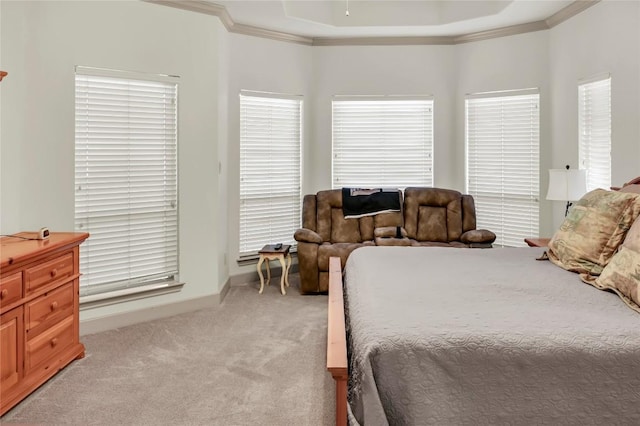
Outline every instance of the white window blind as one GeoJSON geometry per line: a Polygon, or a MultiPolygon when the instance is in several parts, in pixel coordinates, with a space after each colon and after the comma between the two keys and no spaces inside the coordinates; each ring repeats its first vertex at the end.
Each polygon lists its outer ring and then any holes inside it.
{"type": "Polygon", "coordinates": [[[348,187],[388,187],[433,186],[433,99],[399,99],[351,98],[335,97],[332,103],[333,150],[332,173],[333,188],[348,187]]]}
{"type": "Polygon", "coordinates": [[[295,244],[293,237],[295,230],[300,227],[301,205],[301,160],[302,98],[280,95],[270,95],[243,91],[240,95],[240,236],[239,253],[241,257],[254,254],[266,244],[272,243],[295,244]]]}
{"type": "Polygon", "coordinates": [[[523,246],[525,237],[537,237],[539,232],[539,93],[526,91],[502,92],[487,95],[469,95],[466,100],[467,188],[467,192],[473,196],[475,201],[478,227],[491,230],[497,234],[496,244],[507,246],[523,246]]]}
{"type": "Polygon", "coordinates": [[[81,294],[92,294],[141,285],[164,279],[171,279],[178,273],[177,162],[177,82],[143,80],[136,74],[134,79],[127,73],[99,71],[77,67],[75,81],[75,230],[91,233],[81,251],[81,294]]]}
{"type": "Polygon", "coordinates": [[[590,191],[597,188],[609,189],[611,185],[611,77],[583,83],[579,85],[579,153],[580,169],[587,169],[587,190],[590,191]]]}

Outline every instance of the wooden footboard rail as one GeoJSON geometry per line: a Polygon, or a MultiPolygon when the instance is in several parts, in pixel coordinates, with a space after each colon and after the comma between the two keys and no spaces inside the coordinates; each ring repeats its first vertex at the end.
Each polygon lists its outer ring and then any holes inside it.
{"type": "Polygon", "coordinates": [[[347,426],[347,382],[348,378],[347,353],[343,291],[341,264],[339,257],[331,257],[329,261],[329,275],[328,318],[327,349],[327,369],[331,374],[336,383],[336,426],[347,426]]]}

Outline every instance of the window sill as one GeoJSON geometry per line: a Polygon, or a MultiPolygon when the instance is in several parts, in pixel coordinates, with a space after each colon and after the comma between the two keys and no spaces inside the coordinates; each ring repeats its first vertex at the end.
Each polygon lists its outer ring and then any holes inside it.
{"type": "Polygon", "coordinates": [[[135,300],[167,294],[179,292],[184,285],[184,283],[171,280],[141,286],[116,290],[98,294],[82,296],[80,298],[80,311],[84,310],[102,307],[135,300]]]}

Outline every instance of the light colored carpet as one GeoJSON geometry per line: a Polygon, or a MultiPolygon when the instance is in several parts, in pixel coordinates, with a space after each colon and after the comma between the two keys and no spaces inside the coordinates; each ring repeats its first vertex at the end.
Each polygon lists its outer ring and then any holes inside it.
{"type": "Polygon", "coordinates": [[[74,362],[4,416],[0,423],[84,425],[331,425],[334,420],[334,383],[325,366],[327,296],[300,296],[297,289],[298,274],[291,274],[291,287],[286,296],[280,295],[278,284],[267,287],[262,295],[258,294],[259,283],[232,287],[221,305],[208,309],[101,333],[82,337],[86,350],[86,358],[74,362]]]}

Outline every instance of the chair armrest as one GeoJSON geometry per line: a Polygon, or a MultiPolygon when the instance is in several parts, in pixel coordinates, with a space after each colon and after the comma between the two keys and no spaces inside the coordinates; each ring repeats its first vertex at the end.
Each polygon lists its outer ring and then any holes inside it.
{"type": "Polygon", "coordinates": [[[322,238],[315,232],[309,229],[303,228],[299,228],[301,229],[296,230],[294,234],[294,239],[299,242],[313,243],[318,244],[322,244],[322,238]]]}
{"type": "Polygon", "coordinates": [[[491,231],[483,229],[478,230],[471,230],[464,233],[460,236],[460,241],[466,244],[474,244],[481,243],[490,244],[494,242],[496,238],[496,234],[491,231]]]}

